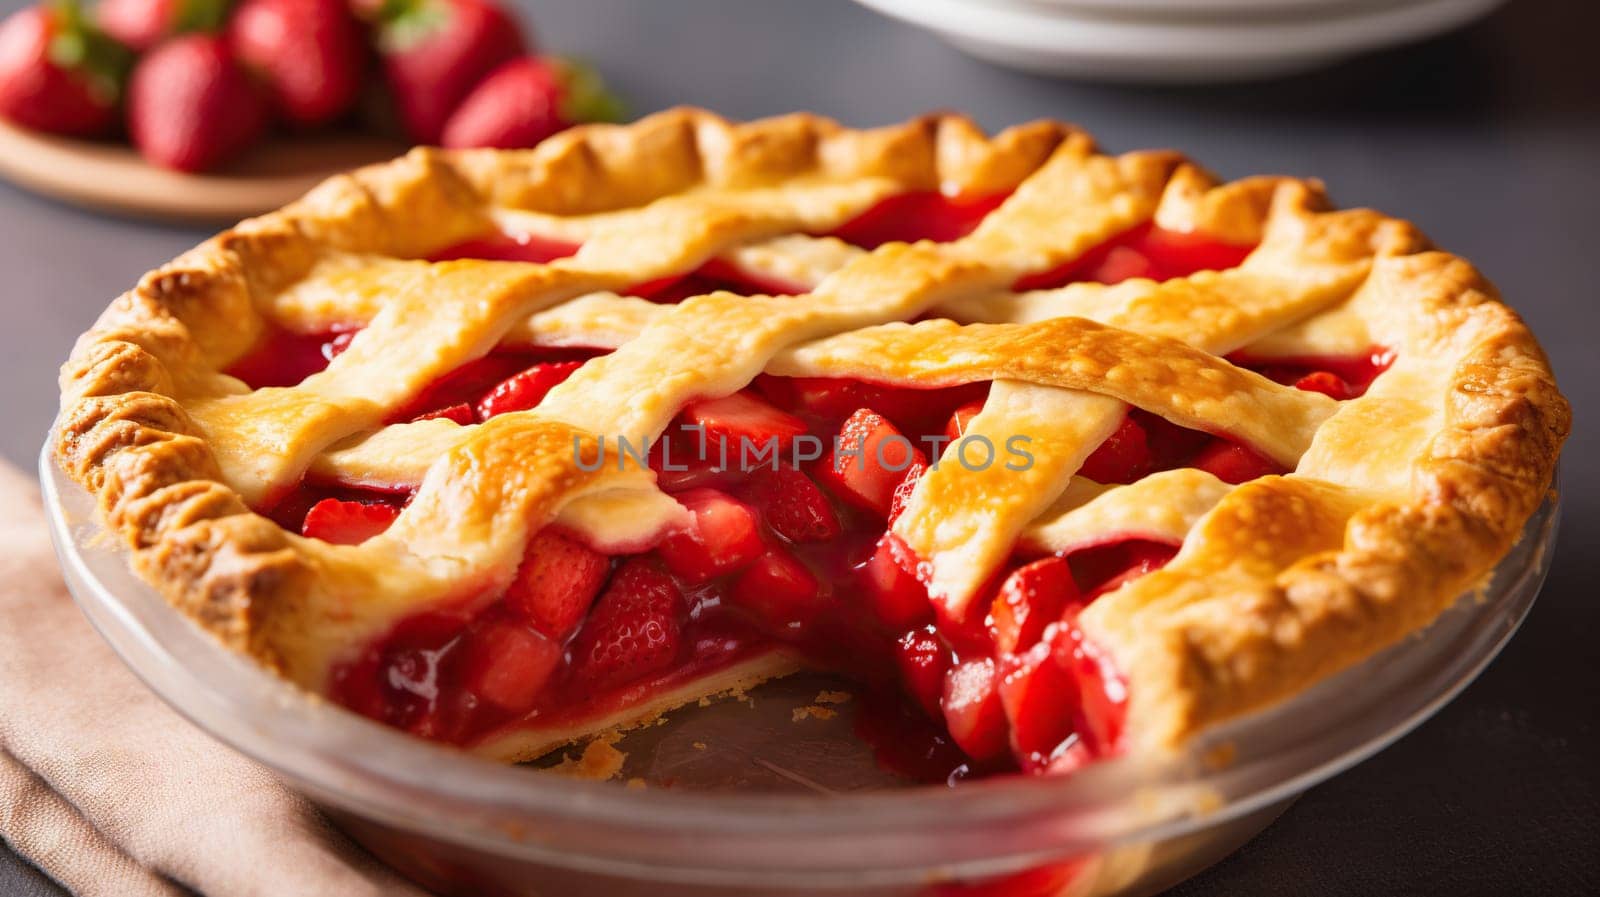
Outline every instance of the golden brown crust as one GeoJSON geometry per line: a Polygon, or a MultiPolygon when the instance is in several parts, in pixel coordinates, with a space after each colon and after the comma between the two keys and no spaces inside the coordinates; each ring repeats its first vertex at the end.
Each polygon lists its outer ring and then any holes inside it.
{"type": "MultiPolygon", "coordinates": [[[[804,114],[739,125],[684,108],[628,125],[576,128],[526,152],[416,150],[399,160],[334,178],[284,210],[240,224],[149,275],[109,308],[63,366],[55,455],[65,470],[98,497],[105,520],[130,545],[137,572],[223,640],[316,689],[339,647],[317,633],[329,619],[362,618],[339,635],[358,639],[409,607],[449,595],[458,575],[498,577],[529,531],[600,493],[630,495],[652,514],[671,514],[641,471],[585,479],[568,470],[522,472],[523,461],[438,421],[370,433],[394,402],[350,394],[371,362],[450,297],[472,295],[482,320],[460,326],[436,358],[406,361],[387,388],[398,396],[506,338],[540,339],[546,310],[594,309],[593,318],[568,313],[559,327],[592,326],[622,348],[554,392],[538,417],[565,426],[502,427],[551,444],[566,432],[656,433],[686,397],[737,390],[760,370],[849,370],[922,383],[1002,373],[986,424],[1036,427],[1067,446],[1031,480],[1009,484],[947,472],[925,478],[897,529],[942,571],[934,580],[959,602],[994,554],[979,541],[1007,547],[1069,490],[1075,468],[1126,400],[1190,421],[1242,428],[1300,465],[1295,473],[1182,504],[1194,530],[1175,564],[1097,601],[1083,619],[1132,683],[1128,735],[1136,747],[1168,747],[1210,724],[1280,699],[1425,625],[1504,554],[1546,491],[1571,414],[1531,333],[1464,261],[1430,250],[1410,225],[1369,211],[1329,212],[1316,184],[1263,177],[1220,186],[1170,152],[1103,157],[1071,127],[1038,122],[987,139],[967,120],[943,115],[867,132],[804,114]],[[968,239],[860,252],[814,239],[801,248],[823,260],[806,302],[704,296],[665,310],[602,294],[737,249],[759,259],[761,241],[797,231],[823,232],[892,191],[942,188],[970,194],[1017,192],[968,239]],[[1262,246],[1236,271],[1015,296],[1003,292],[1017,276],[1063,264],[1112,235],[1151,218],[1173,230],[1199,230],[1262,246]],[[389,479],[422,486],[396,537],[345,550],[292,536],[249,509],[310,469],[373,470],[381,456],[389,479]],[[1288,346],[1343,345],[1366,336],[1397,349],[1402,360],[1369,395],[1333,412],[1318,396],[1290,395],[1207,356],[1272,341],[1288,346]],[[343,315],[375,334],[299,389],[250,393],[218,371],[248,351],[273,321],[343,315]],[[550,266],[400,263],[482,234],[507,214],[581,236],[585,250],[550,266]],[[661,371],[662,347],[696,344],[705,363],[693,372],[661,371]],[[966,510],[1005,508],[952,546],[939,542],[966,510]],[[436,536],[441,508],[466,505],[483,519],[436,536]],[[1015,323],[889,325],[936,309],[956,319],[1015,323]],[[1219,394],[1161,387],[1202,376],[1219,394]],[[348,597],[364,590],[390,596],[370,609],[348,597]]],[[[1119,495],[1098,493],[1092,511],[1115,516],[1119,495]]],[[[1172,488],[1196,495],[1192,477],[1171,477],[1172,488]]]]}

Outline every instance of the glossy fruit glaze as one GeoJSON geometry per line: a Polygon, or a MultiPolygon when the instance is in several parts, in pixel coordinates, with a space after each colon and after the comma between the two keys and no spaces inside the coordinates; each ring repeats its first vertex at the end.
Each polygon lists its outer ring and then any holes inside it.
{"type": "MultiPolygon", "coordinates": [[[[507,592],[416,613],[334,670],[329,694],[358,712],[424,737],[469,745],[524,726],[574,725],[648,703],[652,696],[780,646],[819,668],[846,673],[866,686],[857,728],[886,764],[917,781],[943,781],[1008,769],[1063,772],[1117,749],[1127,690],[1114,667],[1075,625],[1078,613],[1098,596],[1168,562],[1179,546],[1116,533],[1057,557],[1019,554],[993,578],[963,620],[935,612],[910,551],[887,531],[942,438],[956,443],[988,394],[988,383],[921,390],[841,379],[761,377],[736,395],[689,404],[648,453],[660,486],[688,508],[692,524],[639,555],[607,557],[552,527],[534,535],[507,592]],[[742,443],[779,446],[781,462],[738,460],[742,443]],[[834,437],[862,449],[861,458],[834,449],[834,437]]],[[[391,423],[442,416],[464,425],[531,407],[596,351],[502,348],[439,379],[391,417],[391,423]]],[[[1130,483],[1155,471],[1194,466],[1233,484],[1284,471],[1251,447],[1134,409],[1085,463],[1081,475],[1102,483],[1130,483]]],[[[1072,282],[1174,277],[1239,264],[1250,249],[1143,225],[1106,242],[1070,265],[1020,279],[1018,289],[1045,289],[1072,282]]],[[[357,543],[383,531],[410,497],[406,493],[307,481],[261,510],[286,528],[334,543],[357,543]]],[[[1004,197],[959,199],[922,193],[891,197],[834,233],[867,249],[891,240],[955,239],[971,231],[1004,197]]],[[[353,328],[314,334],[275,333],[229,370],[252,387],[292,384],[322,368],[349,343],[353,328]]],[[[1379,349],[1360,358],[1231,359],[1283,383],[1345,399],[1360,395],[1393,358],[1379,349]]],[[[800,292],[715,261],[683,275],[638,285],[627,292],[664,303],[717,288],[745,294],[800,292]]],[[[493,235],[435,256],[544,262],[572,254],[578,246],[525,236],[493,235]]]]}

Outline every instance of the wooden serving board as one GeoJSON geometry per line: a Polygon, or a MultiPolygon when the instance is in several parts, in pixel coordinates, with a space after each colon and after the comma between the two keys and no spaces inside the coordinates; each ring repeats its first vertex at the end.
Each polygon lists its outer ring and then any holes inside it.
{"type": "Polygon", "coordinates": [[[328,176],[360,165],[381,161],[403,153],[407,146],[391,139],[357,134],[296,135],[276,136],[219,171],[190,175],[149,165],[126,143],[91,141],[38,134],[0,120],[0,175],[31,191],[91,208],[169,220],[199,223],[227,223],[275,209],[297,198],[328,176]]]}

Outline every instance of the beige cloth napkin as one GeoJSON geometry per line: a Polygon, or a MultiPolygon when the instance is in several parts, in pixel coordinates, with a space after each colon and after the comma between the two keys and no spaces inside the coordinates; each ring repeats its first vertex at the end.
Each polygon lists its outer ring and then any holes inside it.
{"type": "Polygon", "coordinates": [[[84,897],[180,897],[186,887],[207,897],[262,895],[306,897],[424,896],[337,833],[305,799],[281,785],[266,769],[218,743],[170,710],[127,670],[73,604],[60,577],[47,533],[35,482],[0,461],[0,836],[71,891],[84,897]]]}

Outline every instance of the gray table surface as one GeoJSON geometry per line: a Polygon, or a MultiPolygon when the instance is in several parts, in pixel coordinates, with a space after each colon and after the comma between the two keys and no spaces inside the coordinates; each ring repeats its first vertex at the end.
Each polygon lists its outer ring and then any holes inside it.
{"type": "MultiPolygon", "coordinates": [[[[1600,277],[1600,52],[1600,3],[1517,0],[1478,25],[1417,47],[1366,57],[1328,71],[1267,85],[1190,89],[1096,87],[1018,74],[967,59],[921,31],[880,18],[844,0],[781,3],[749,0],[521,0],[547,46],[592,58],[642,112],[687,102],[742,118],[808,108],[856,125],[887,123],[930,109],[964,109],[991,130],[1038,116],[1073,120],[1093,131],[1110,150],[1176,145],[1230,178],[1264,171],[1319,176],[1343,205],[1373,205],[1415,220],[1439,244],[1474,260],[1534,325],[1577,409],[1578,428],[1566,451],[1564,524],[1555,570],[1527,625],[1493,668],[1436,718],[1381,755],[1310,792],[1254,843],[1174,892],[1185,897],[1227,894],[1600,894],[1600,722],[1596,528],[1600,526],[1600,476],[1586,462],[1600,446],[1600,312],[1596,284],[1600,277]]],[[[200,240],[202,231],[92,214],[0,185],[0,271],[6,272],[7,327],[0,328],[4,420],[0,455],[31,465],[55,407],[55,372],[73,340],[107,302],[145,271],[200,240]]],[[[0,894],[59,894],[30,868],[0,850],[0,894]]]]}

